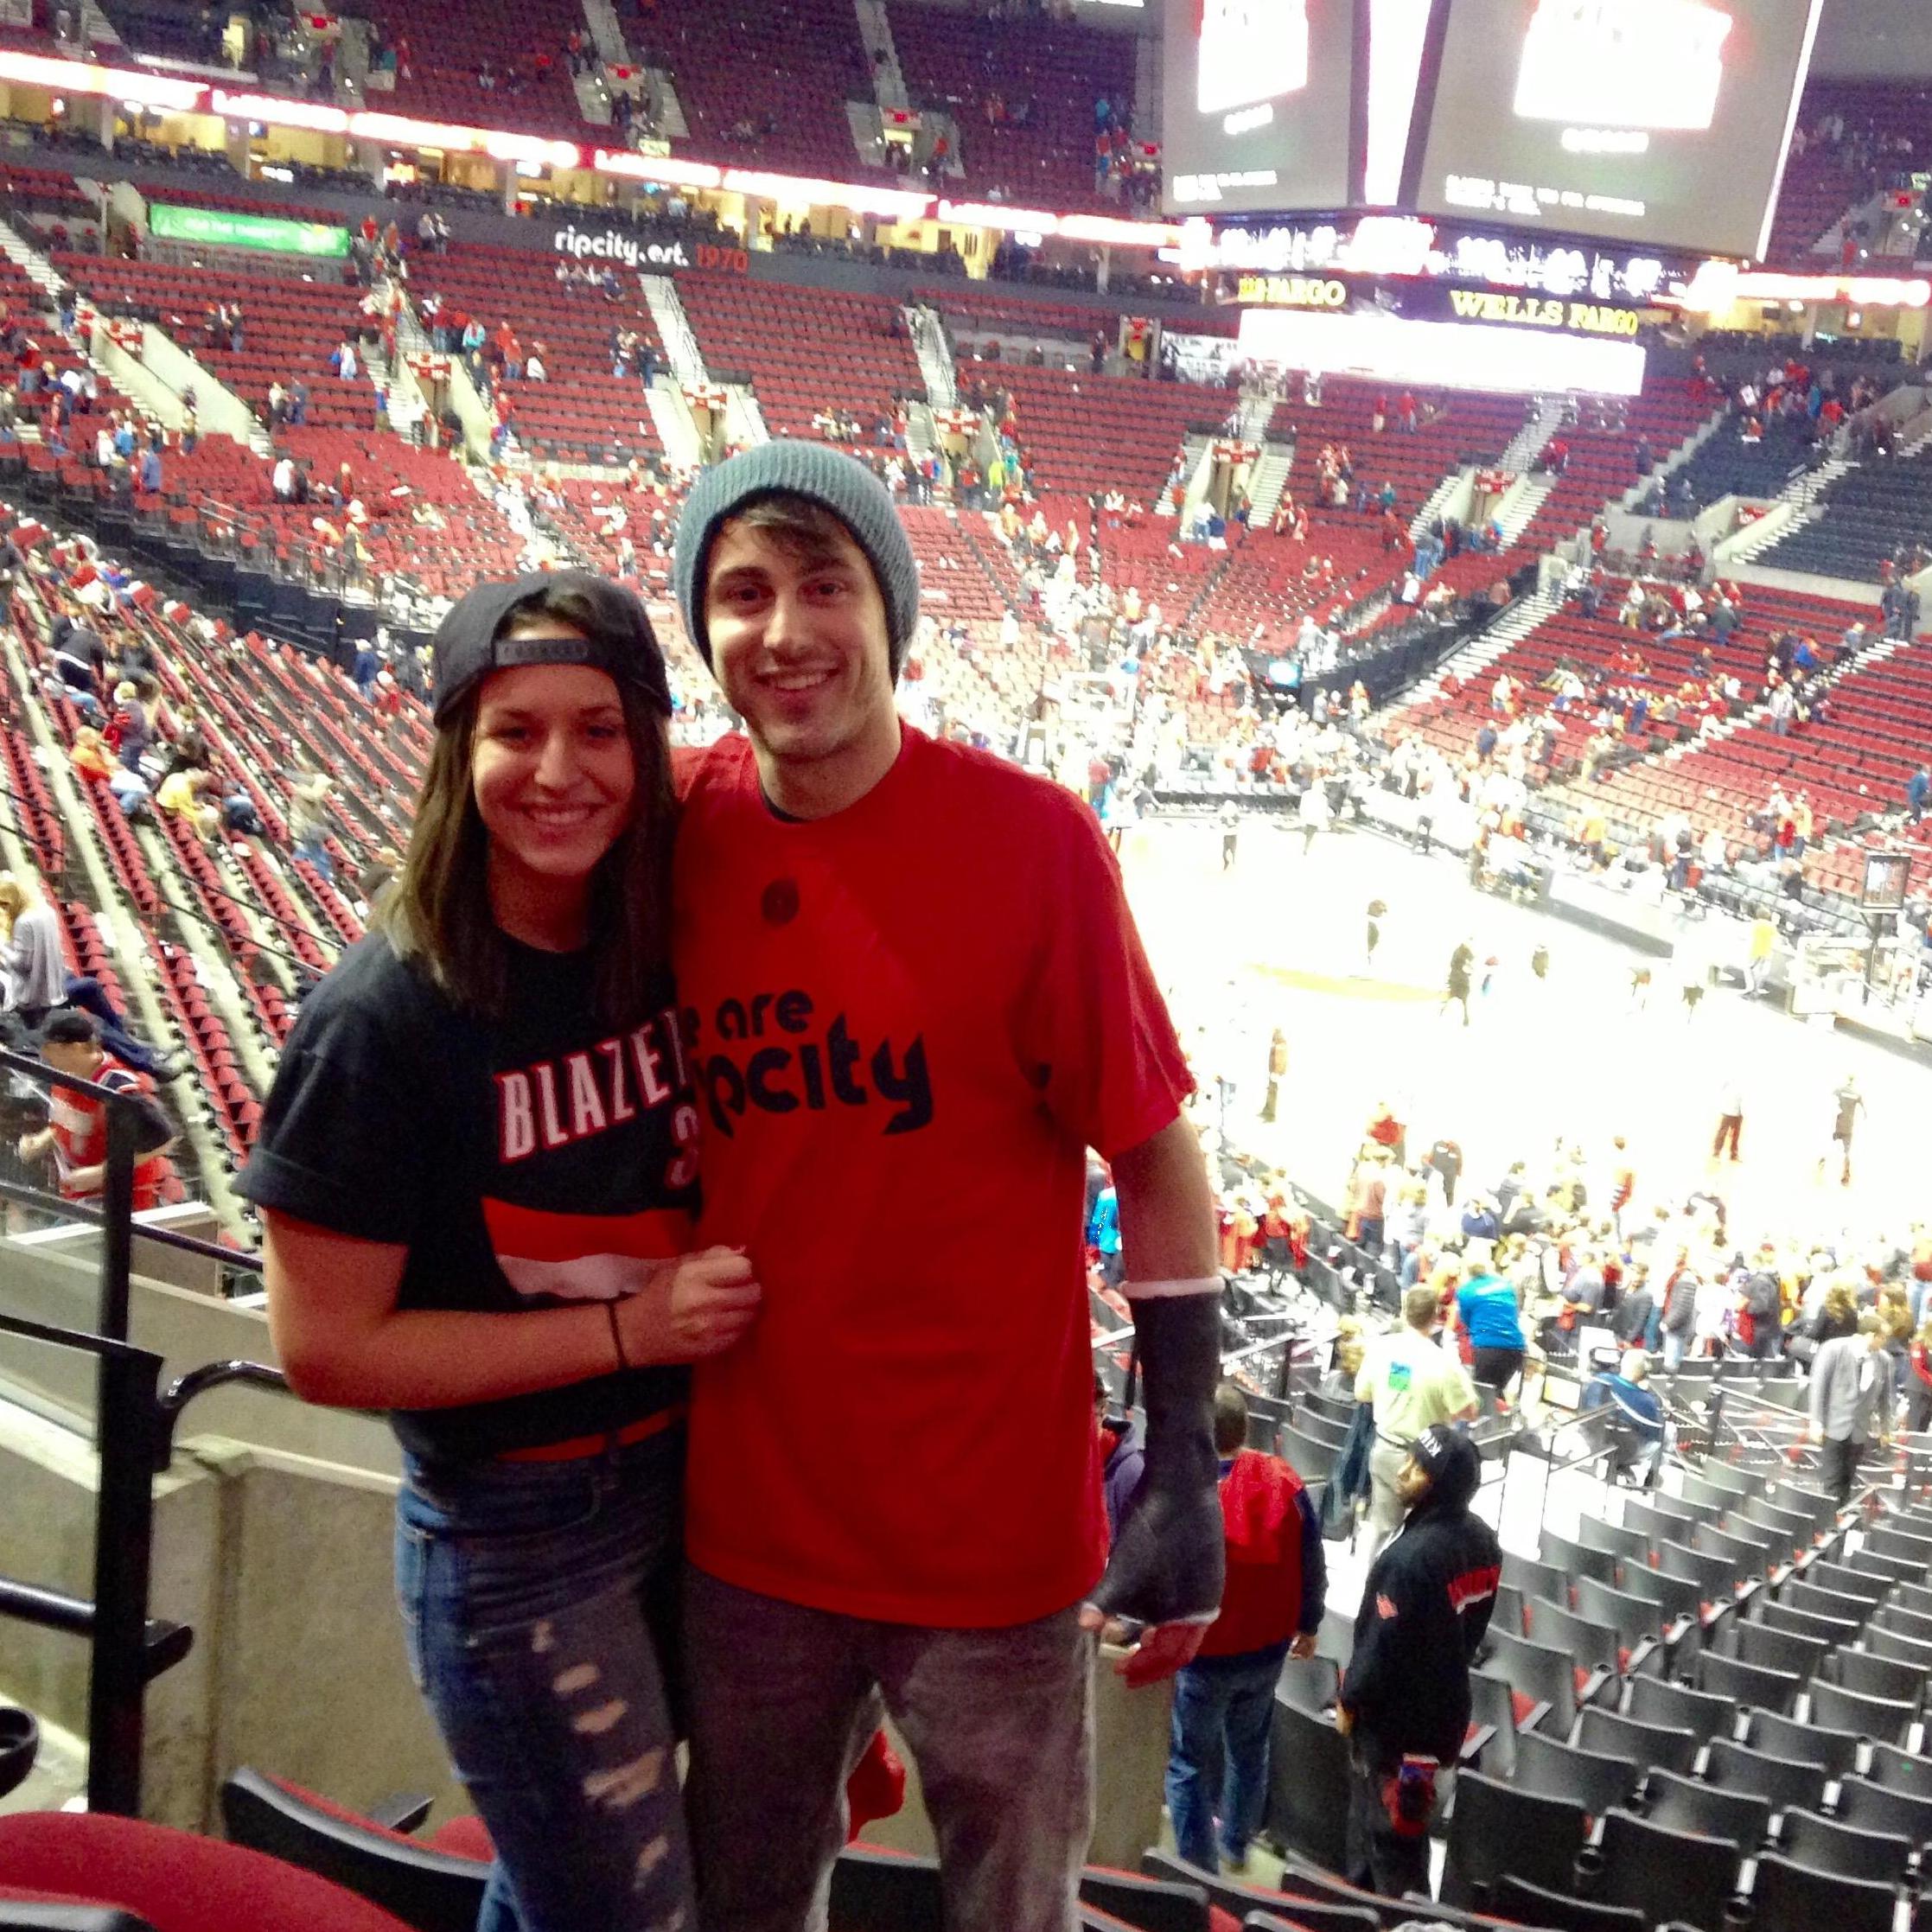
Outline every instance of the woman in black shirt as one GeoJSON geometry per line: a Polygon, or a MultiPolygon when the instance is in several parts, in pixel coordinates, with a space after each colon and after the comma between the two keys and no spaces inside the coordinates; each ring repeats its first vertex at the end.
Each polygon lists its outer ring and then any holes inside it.
{"type": "Polygon", "coordinates": [[[685,1363],[731,1347],[753,1320],[759,1294],[746,1259],[724,1248],[685,1255],[696,1197],[696,1120],[667,968],[667,863],[672,826],[665,666],[641,604],[611,583],[575,572],[479,586],[448,615],[436,638],[436,741],[407,857],[372,929],[306,1001],[285,1049],[242,1189],[263,1210],[271,1327],[290,1384],[309,1400],[389,1411],[405,1456],[398,1524],[398,1585],[411,1666],[497,1850],[480,1932],[624,1932],[694,1921],[670,1718],[653,1633],[679,1565],[685,1363]]]}

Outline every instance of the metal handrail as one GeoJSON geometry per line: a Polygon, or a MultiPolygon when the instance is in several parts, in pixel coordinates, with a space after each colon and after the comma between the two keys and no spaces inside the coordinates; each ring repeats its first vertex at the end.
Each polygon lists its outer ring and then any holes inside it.
{"type": "Polygon", "coordinates": [[[213,1388],[236,1382],[288,1393],[280,1371],[261,1363],[237,1360],[208,1364],[180,1376],[161,1393],[162,1359],[116,1337],[58,1328],[29,1319],[0,1315],[0,1334],[94,1356],[99,1368],[98,1495],[91,1598],[0,1576],[0,1618],[82,1637],[91,1646],[87,1718],[87,1802],[89,1810],[131,1817],[140,1815],[146,1685],[191,1653],[193,1627],[150,1616],[154,1480],[169,1463],[175,1429],[187,1406],[213,1388]]]}
{"type": "MultiPolygon", "coordinates": [[[[99,1333],[108,1339],[124,1342],[127,1338],[133,1236],[134,1124],[137,1110],[131,1097],[80,1077],[61,1073],[37,1059],[0,1047],[0,1071],[9,1071],[98,1102],[106,1111],[107,1142],[105,1182],[100,1206],[70,1201],[20,1183],[0,1182],[0,1198],[57,1212],[63,1218],[100,1227],[104,1234],[100,1269],[99,1333]]],[[[227,1248],[175,1230],[141,1224],[142,1239],[258,1273],[262,1258],[246,1251],[227,1248]]]]}

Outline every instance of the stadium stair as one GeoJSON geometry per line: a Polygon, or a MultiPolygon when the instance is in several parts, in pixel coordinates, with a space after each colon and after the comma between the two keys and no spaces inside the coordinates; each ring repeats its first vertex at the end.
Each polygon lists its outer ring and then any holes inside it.
{"type": "Polygon", "coordinates": [[[1251,526],[1266,526],[1272,519],[1288,481],[1296,451],[1292,442],[1267,442],[1250,474],[1248,487],[1251,507],[1251,526]]]}
{"type": "Polygon", "coordinates": [[[591,126],[610,127],[613,121],[611,93],[603,79],[594,70],[584,68],[571,77],[579,113],[583,122],[591,126]]]}
{"type": "Polygon", "coordinates": [[[951,409],[958,407],[959,395],[956,373],[943,322],[937,309],[917,300],[907,303],[903,309],[925,386],[928,405],[934,409],[951,409]]]}
{"type": "Polygon", "coordinates": [[[905,114],[911,112],[911,104],[888,16],[882,0],[853,0],[857,22],[870,68],[874,98],[881,113],[905,114]]]}
{"type": "Polygon", "coordinates": [[[1441,663],[1430,677],[1402,694],[1390,710],[1396,712],[1412,711],[1431,702],[1439,694],[1445,682],[1452,679],[1468,685],[1559,609],[1560,597],[1540,588],[1523,597],[1470,644],[1441,663]]]}
{"type": "Polygon", "coordinates": [[[1172,474],[1179,477],[1178,494],[1173,489],[1164,490],[1153,507],[1157,515],[1178,514],[1182,529],[1191,529],[1196,513],[1206,494],[1212,471],[1205,460],[1215,438],[1204,433],[1190,432],[1184,437],[1172,474]]]}
{"type": "Polygon", "coordinates": [[[408,365],[399,332],[399,354],[393,367],[379,344],[367,344],[363,356],[364,364],[384,402],[379,419],[391,432],[412,442],[417,439],[418,428],[429,411],[421,389],[408,365]]]}
{"type": "Polygon", "coordinates": [[[1706,443],[1729,418],[1728,406],[1719,406],[1703,418],[1688,434],[1633,483],[1620,500],[1620,507],[1634,513],[1653,487],[1663,485],[1706,443]]]}
{"type": "Polygon", "coordinates": [[[1533,411],[1501,454],[1500,467],[1519,475],[1527,471],[1547,443],[1559,433],[1564,419],[1566,399],[1558,397],[1536,399],[1533,411]]]}
{"type": "Polygon", "coordinates": [[[0,221],[0,252],[23,271],[29,279],[47,296],[48,307],[52,309],[66,283],[44,252],[27,241],[11,222],[0,221]]]}
{"type": "Polygon", "coordinates": [[[1419,538],[1444,515],[1446,507],[1470,473],[1469,469],[1458,468],[1447,473],[1406,525],[1411,539],[1419,538]]]}
{"type": "Polygon", "coordinates": [[[1506,546],[1517,544],[1557,488],[1557,479],[1546,475],[1519,475],[1498,502],[1492,519],[1502,534],[1506,546]]]}
{"type": "Polygon", "coordinates": [[[646,275],[639,277],[647,309],[665,354],[679,383],[687,388],[703,388],[712,381],[674,280],[666,276],[646,275]]]}

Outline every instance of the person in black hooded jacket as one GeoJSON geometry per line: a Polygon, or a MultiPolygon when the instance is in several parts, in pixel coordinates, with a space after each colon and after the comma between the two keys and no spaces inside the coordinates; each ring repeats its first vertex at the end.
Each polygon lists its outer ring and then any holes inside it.
{"type": "Polygon", "coordinates": [[[1455,1763],[1470,1718],[1470,1668],[1489,1622],[1502,1556],[1495,1532],[1469,1508],[1481,1481],[1478,1454],[1465,1431],[1438,1423],[1417,1436],[1396,1484],[1406,1510],[1402,1527],[1371,1566],[1355,1623],[1353,1650],[1342,1687],[1338,1723],[1353,1742],[1347,1877],[1388,1897],[1429,1891],[1427,1825],[1436,1807],[1438,1774],[1455,1763]]]}

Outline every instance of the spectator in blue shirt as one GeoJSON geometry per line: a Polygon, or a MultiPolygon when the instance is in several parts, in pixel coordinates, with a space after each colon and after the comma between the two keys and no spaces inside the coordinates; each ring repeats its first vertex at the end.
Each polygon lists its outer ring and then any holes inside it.
{"type": "Polygon", "coordinates": [[[1920,821],[1924,814],[1929,792],[1932,792],[1932,775],[1922,763],[1914,772],[1906,785],[1906,796],[1911,819],[1915,824],[1920,821]]]}
{"type": "Polygon", "coordinates": [[[1623,1422],[1627,1440],[1616,1458],[1617,1473],[1629,1475],[1640,1487],[1649,1487],[1661,1457],[1665,1439],[1665,1415],[1660,1398],[1648,1387],[1648,1355],[1641,1349],[1631,1349],[1622,1356],[1618,1371],[1597,1374],[1584,1389],[1580,1406],[1584,1412],[1604,1406],[1611,1409],[1623,1422]]]}
{"type": "Polygon", "coordinates": [[[1524,1363],[1526,1342],[1516,1292],[1513,1284],[1495,1275],[1485,1259],[1468,1261],[1455,1301],[1457,1320],[1469,1337],[1472,1355],[1470,1367],[1473,1379],[1502,1393],[1516,1379],[1524,1363]]]}
{"type": "Polygon", "coordinates": [[[1103,1278],[1109,1287],[1118,1286],[1123,1270],[1118,1196],[1111,1177],[1096,1198],[1088,1228],[1088,1241],[1099,1253],[1103,1278]]]}

